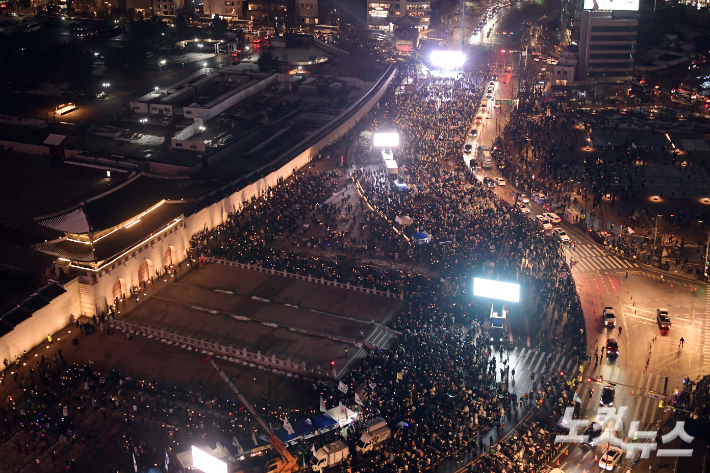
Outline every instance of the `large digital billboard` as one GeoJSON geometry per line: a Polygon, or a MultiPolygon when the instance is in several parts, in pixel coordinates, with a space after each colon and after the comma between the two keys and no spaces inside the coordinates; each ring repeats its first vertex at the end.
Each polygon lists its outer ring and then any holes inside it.
{"type": "Polygon", "coordinates": [[[209,454],[193,445],[192,448],[193,466],[205,473],[227,473],[228,469],[226,463],[209,454]]]}
{"type": "Polygon", "coordinates": [[[583,8],[586,10],[595,11],[639,11],[639,0],[584,0],[583,8]]]}
{"type": "Polygon", "coordinates": [[[376,147],[395,147],[399,146],[399,133],[373,133],[373,145],[376,147]]]}
{"type": "Polygon", "coordinates": [[[466,59],[466,58],[462,51],[447,51],[440,50],[431,52],[430,57],[431,63],[435,66],[444,69],[453,70],[460,69],[463,65],[466,59]]]}
{"type": "Polygon", "coordinates": [[[517,284],[479,278],[474,278],[474,296],[503,300],[513,302],[520,302],[520,285],[517,284]]]}

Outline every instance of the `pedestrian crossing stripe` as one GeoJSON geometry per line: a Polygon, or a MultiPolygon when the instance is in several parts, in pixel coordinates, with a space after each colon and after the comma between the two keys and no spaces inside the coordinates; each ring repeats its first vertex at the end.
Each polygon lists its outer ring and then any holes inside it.
{"type": "Polygon", "coordinates": [[[615,255],[607,254],[595,247],[587,245],[578,245],[571,253],[572,258],[577,261],[576,267],[582,270],[628,269],[637,268],[640,266],[636,262],[627,261],[623,258],[615,255]]]}
{"type": "MultiPolygon", "coordinates": [[[[533,390],[533,381],[530,374],[535,374],[536,389],[540,389],[540,376],[544,376],[547,381],[561,372],[567,375],[577,371],[578,365],[573,357],[564,352],[551,353],[536,349],[515,347],[509,354],[509,368],[515,370],[515,375],[510,374],[510,391],[520,396],[533,390]],[[549,360],[549,367],[545,370],[545,364],[549,360]]],[[[614,370],[613,375],[604,382],[618,383],[629,387],[618,392],[615,406],[628,406],[626,421],[639,420],[642,428],[650,425],[661,417],[657,399],[644,395],[648,392],[662,392],[665,377],[636,370],[614,370]],[[635,390],[634,396],[630,393],[635,390]]],[[[576,392],[582,400],[581,409],[583,417],[588,409],[594,410],[598,407],[601,391],[595,381],[587,382],[584,375],[583,380],[578,386],[576,392]],[[590,400],[588,394],[589,388],[595,388],[594,394],[590,400]]],[[[496,376],[500,377],[500,369],[502,365],[498,363],[496,376]]],[[[500,355],[494,351],[493,355],[500,361],[500,355]]],[[[710,307],[707,312],[710,322],[710,307]]],[[[710,303],[710,294],[707,301],[710,303]]]]}

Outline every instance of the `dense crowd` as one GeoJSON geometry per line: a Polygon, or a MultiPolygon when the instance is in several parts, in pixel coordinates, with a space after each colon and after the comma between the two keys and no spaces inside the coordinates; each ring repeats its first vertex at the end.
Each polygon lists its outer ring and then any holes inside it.
{"type": "MultiPolygon", "coordinates": [[[[560,272],[569,272],[560,243],[480,183],[461,158],[461,149],[481,97],[480,79],[465,75],[459,78],[429,79],[413,94],[385,96],[385,106],[371,118],[371,131],[396,129],[402,134],[395,156],[409,191],[396,193],[385,170],[376,165],[337,172],[295,172],[292,178],[254,199],[232,214],[221,227],[195,235],[192,242],[192,254],[214,256],[385,290],[404,291],[407,307],[392,325],[405,336],[396,347],[371,353],[344,381],[352,390],[365,386],[367,416],[383,416],[390,425],[403,425],[376,457],[355,466],[363,471],[423,471],[434,467],[447,457],[466,451],[482,455],[478,469],[489,472],[509,464],[530,472],[546,460],[552,447],[548,429],[524,428],[501,444],[484,434],[490,429],[504,428],[505,420],[519,419],[519,409],[540,409],[559,415],[571,399],[573,385],[561,377],[535,378],[533,391],[519,395],[508,390],[511,374],[503,346],[497,357],[480,328],[491,308],[487,303],[473,301],[470,291],[471,276],[485,268],[490,277],[519,282],[531,313],[550,313],[555,326],[564,326],[559,344],[581,360],[586,357],[586,341],[580,303],[572,278],[560,278],[560,272]],[[425,264],[441,277],[432,278],[370,265],[348,265],[331,258],[301,251],[296,234],[308,225],[323,225],[326,245],[337,244],[340,251],[375,252],[386,259],[425,264]],[[368,227],[369,235],[349,248],[345,234],[337,233],[336,217],[345,214],[355,224],[368,227]],[[363,203],[330,198],[340,190],[339,185],[362,192],[366,206],[376,209],[359,216],[354,210],[363,203]],[[406,236],[423,229],[433,237],[434,244],[415,246],[406,236]],[[403,228],[393,222],[400,216],[410,217],[414,223],[403,228]],[[294,246],[274,245],[277,238],[294,246]],[[349,173],[347,182],[340,173],[349,173]]],[[[349,399],[330,386],[322,394],[345,402],[349,399]]],[[[312,242],[322,246],[324,239],[312,242]]],[[[534,93],[527,100],[536,101],[534,93]]]]}

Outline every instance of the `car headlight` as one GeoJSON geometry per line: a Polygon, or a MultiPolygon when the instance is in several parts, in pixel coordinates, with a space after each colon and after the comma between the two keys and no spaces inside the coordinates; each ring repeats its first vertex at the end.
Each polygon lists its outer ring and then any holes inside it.
{"type": "Polygon", "coordinates": [[[613,404],[615,403],[611,402],[609,404],[610,407],[614,405],[613,404]]]}

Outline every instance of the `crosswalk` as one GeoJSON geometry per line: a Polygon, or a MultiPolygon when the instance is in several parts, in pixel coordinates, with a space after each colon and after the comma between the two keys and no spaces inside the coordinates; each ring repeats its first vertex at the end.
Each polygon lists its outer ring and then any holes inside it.
{"type": "Polygon", "coordinates": [[[577,244],[574,249],[570,252],[571,258],[577,262],[574,267],[578,271],[592,271],[599,270],[628,269],[639,268],[638,264],[616,255],[609,254],[592,245],[587,245],[577,244]]]}
{"type": "MultiPolygon", "coordinates": [[[[615,406],[628,406],[626,421],[638,420],[644,425],[649,425],[662,417],[658,405],[659,400],[664,398],[663,391],[665,383],[665,376],[647,373],[640,370],[623,370],[616,366],[603,362],[598,365],[584,364],[583,380],[577,388],[577,393],[582,400],[581,410],[582,416],[591,417],[598,409],[603,384],[596,384],[595,377],[601,375],[604,379],[604,383],[610,382],[616,384],[615,406]],[[595,389],[591,399],[588,394],[590,389],[595,389]],[[588,382],[589,377],[594,381],[588,382]]],[[[519,395],[533,390],[533,381],[530,374],[534,374],[537,390],[540,386],[540,378],[549,379],[562,373],[566,376],[572,373],[579,373],[579,366],[572,356],[564,352],[553,353],[527,348],[516,347],[510,352],[509,365],[511,369],[515,369],[515,378],[510,382],[509,390],[519,395]]],[[[499,363],[498,368],[503,366],[499,363]]]]}

